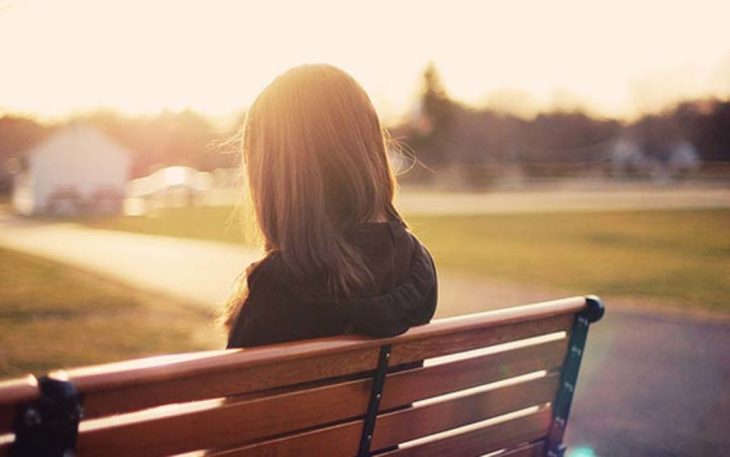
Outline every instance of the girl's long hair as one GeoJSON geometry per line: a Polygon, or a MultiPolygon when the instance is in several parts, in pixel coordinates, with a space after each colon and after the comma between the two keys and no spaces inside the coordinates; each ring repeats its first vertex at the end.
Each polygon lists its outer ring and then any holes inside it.
{"type": "MultiPolygon", "coordinates": [[[[394,206],[395,180],[388,160],[385,135],[371,100],[361,86],[345,72],[330,65],[306,65],[291,69],[278,77],[261,93],[248,111],[243,129],[243,160],[256,224],[263,238],[266,256],[278,255],[294,279],[304,281],[313,274],[326,278],[326,293],[334,299],[347,297],[369,285],[371,275],[361,255],[347,240],[346,233],[360,223],[374,221],[403,221],[394,206]]],[[[239,289],[230,299],[224,315],[224,322],[229,330],[240,310],[246,295],[246,277],[250,270],[240,280],[239,289]]]]}

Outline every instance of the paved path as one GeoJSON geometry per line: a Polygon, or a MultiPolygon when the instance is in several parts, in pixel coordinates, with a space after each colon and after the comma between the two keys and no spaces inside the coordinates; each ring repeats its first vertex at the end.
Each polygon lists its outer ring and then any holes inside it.
{"type": "Polygon", "coordinates": [[[730,443],[730,325],[681,320],[661,315],[626,314],[609,310],[603,321],[591,329],[568,430],[567,440],[570,446],[592,448],[597,456],[620,457],[714,457],[727,456],[730,443]]]}
{"type": "Polygon", "coordinates": [[[621,187],[617,188],[581,189],[553,189],[542,191],[489,192],[477,193],[467,193],[405,190],[398,195],[398,207],[406,213],[416,214],[480,214],[558,212],[632,210],[723,208],[730,208],[730,188],[648,188],[634,189],[621,187]]]}
{"type": "Polygon", "coordinates": [[[225,299],[236,277],[242,270],[259,256],[256,251],[235,245],[198,240],[163,237],[114,231],[88,229],[71,223],[43,224],[5,217],[0,223],[0,245],[68,263],[115,279],[131,286],[165,294],[188,303],[213,307],[225,299]]]}
{"type": "MultiPolygon", "coordinates": [[[[168,295],[191,304],[209,307],[215,306],[225,299],[238,274],[248,265],[261,256],[258,251],[231,244],[199,240],[164,237],[116,231],[91,229],[72,223],[46,224],[0,215],[0,245],[67,263],[110,277],[134,287],[168,295]]],[[[557,292],[494,281],[477,281],[443,273],[439,275],[440,285],[440,300],[439,317],[473,312],[529,302],[555,298],[557,292]],[[475,287],[483,293],[473,293],[475,287]]]]}
{"type": "MultiPolygon", "coordinates": [[[[730,413],[730,325],[616,310],[609,302],[607,317],[592,329],[569,428],[568,443],[576,451],[582,446],[595,451],[574,456],[721,456],[730,446],[730,435],[727,431],[730,413]]],[[[7,218],[0,220],[0,244],[83,267],[136,286],[176,297],[201,306],[213,306],[225,297],[233,280],[240,270],[258,256],[255,251],[227,244],[88,229],[71,224],[44,225],[7,218]]],[[[456,277],[441,272],[439,316],[454,315],[557,297],[559,292],[495,282],[456,277]]]]}

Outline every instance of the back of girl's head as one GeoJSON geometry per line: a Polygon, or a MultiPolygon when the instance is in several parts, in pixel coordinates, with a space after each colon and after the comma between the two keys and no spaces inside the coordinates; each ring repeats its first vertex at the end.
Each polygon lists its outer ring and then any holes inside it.
{"type": "Polygon", "coordinates": [[[293,274],[302,278],[312,272],[323,273],[328,280],[329,293],[346,295],[356,288],[367,285],[369,273],[360,256],[347,241],[345,236],[350,229],[363,222],[402,220],[392,204],[395,182],[388,160],[383,132],[376,112],[368,96],[359,84],[343,71],[328,65],[306,65],[289,70],[277,78],[259,95],[247,114],[243,137],[243,154],[255,215],[269,253],[276,252],[293,274]]]}

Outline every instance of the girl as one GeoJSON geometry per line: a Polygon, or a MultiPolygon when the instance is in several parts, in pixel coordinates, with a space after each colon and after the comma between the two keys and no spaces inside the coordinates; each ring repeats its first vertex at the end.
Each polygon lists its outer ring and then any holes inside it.
{"type": "Polygon", "coordinates": [[[229,301],[224,318],[229,333],[228,347],[252,346],[294,340],[353,333],[382,337],[402,333],[411,326],[427,323],[434,313],[437,299],[437,284],[434,263],[428,251],[409,231],[393,204],[395,181],[388,161],[383,131],[373,105],[364,90],[345,72],[329,65],[306,65],[289,70],[274,80],[258,97],[247,115],[243,131],[243,157],[256,221],[265,242],[265,257],[247,269],[239,291],[229,301]]]}

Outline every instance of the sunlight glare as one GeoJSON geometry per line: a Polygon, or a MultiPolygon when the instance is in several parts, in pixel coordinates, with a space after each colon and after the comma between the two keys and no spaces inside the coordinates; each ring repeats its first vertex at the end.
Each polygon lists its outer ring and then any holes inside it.
{"type": "Polygon", "coordinates": [[[179,166],[172,166],[164,169],[164,181],[166,185],[171,186],[175,186],[185,184],[186,180],[186,168],[179,166]]]}
{"type": "Polygon", "coordinates": [[[449,2],[449,8],[416,1],[388,2],[380,0],[355,5],[325,0],[253,2],[104,1],[74,0],[64,1],[18,0],[0,13],[0,49],[4,61],[0,87],[0,111],[21,111],[57,117],[105,106],[125,112],[152,114],[164,109],[179,110],[190,108],[215,116],[240,112],[273,77],[293,65],[310,62],[328,62],[344,68],[361,81],[385,116],[412,110],[422,72],[428,61],[435,61],[452,96],[472,104],[485,104],[501,91],[522,92],[518,109],[576,103],[609,115],[627,115],[686,95],[729,94],[730,42],[725,35],[725,18],[730,16],[730,4],[707,0],[680,3],[620,1],[602,4],[565,0],[553,2],[449,2]]]}

